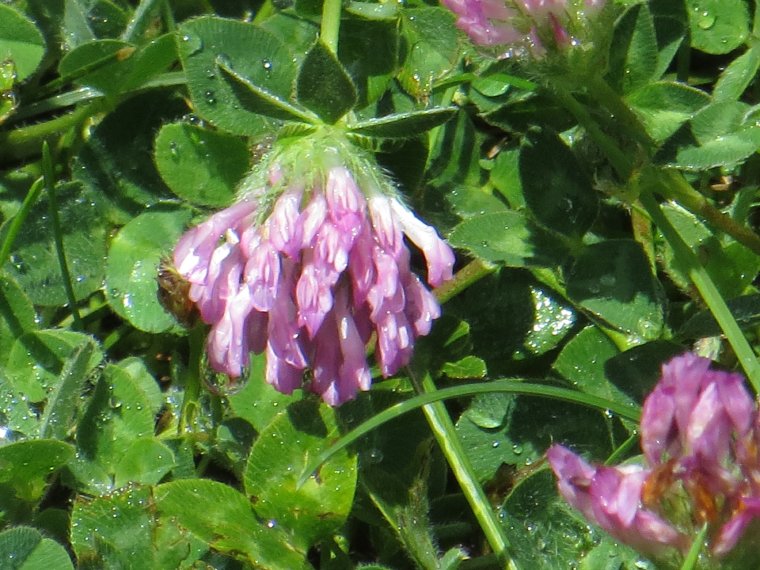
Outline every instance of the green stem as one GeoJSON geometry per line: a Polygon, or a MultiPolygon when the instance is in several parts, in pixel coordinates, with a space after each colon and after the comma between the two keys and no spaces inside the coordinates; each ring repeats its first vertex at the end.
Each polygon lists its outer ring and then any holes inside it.
{"type": "Polygon", "coordinates": [[[589,93],[593,98],[610,112],[614,121],[613,127],[630,136],[645,149],[650,152],[654,149],[654,143],[636,114],[618,93],[598,74],[591,74],[589,93]]]}
{"type": "Polygon", "coordinates": [[[161,7],[161,15],[164,22],[167,30],[169,33],[173,33],[176,31],[177,27],[169,0],[164,0],[164,1],[161,7]]]}
{"type": "Polygon", "coordinates": [[[619,463],[637,443],[639,440],[639,435],[636,432],[627,438],[623,443],[616,448],[604,462],[605,465],[615,465],[619,463]]]}
{"type": "Polygon", "coordinates": [[[676,57],[676,80],[687,85],[688,83],[691,67],[691,49],[690,42],[682,42],[682,43],[677,52],[676,57]]]}
{"type": "Polygon", "coordinates": [[[322,12],[320,31],[320,37],[323,43],[337,56],[342,2],[341,0],[324,0],[322,12]]]}
{"type": "Polygon", "coordinates": [[[104,96],[98,91],[88,87],[82,87],[24,106],[10,118],[4,125],[6,126],[20,122],[31,117],[43,115],[47,115],[54,111],[59,111],[64,108],[102,98],[104,96]]]}
{"type": "Polygon", "coordinates": [[[102,341],[102,347],[107,352],[111,350],[114,346],[130,334],[134,329],[129,325],[123,324],[109,333],[102,341]]]}
{"type": "Polygon", "coordinates": [[[659,171],[659,188],[666,197],[673,199],[692,213],[701,217],[713,227],[729,235],[755,253],[760,255],[760,237],[749,228],[739,223],[735,220],[712,206],[703,195],[696,190],[686,181],[681,173],[672,171],[659,171]]]}
{"type": "MultiPolygon", "coordinates": [[[[653,179],[654,184],[644,184],[639,199],[650,217],[658,227],[674,251],[676,258],[686,271],[726,336],[734,350],[756,392],[760,392],[760,365],[754,353],[713,282],[692,251],[664,215],[653,196],[652,191],[674,197],[690,211],[702,217],[755,252],[760,254],[760,238],[750,230],[724,215],[712,206],[684,180],[680,173],[665,174],[659,169],[653,179]]],[[[600,130],[585,109],[568,93],[558,90],[558,96],[594,139],[623,180],[629,180],[633,170],[630,159],[622,153],[615,143],[600,130]]],[[[609,96],[610,87],[606,86],[602,91],[606,98],[617,102],[625,108],[625,103],[615,94],[609,96]]]]}
{"type": "MultiPolygon", "coordinates": [[[[714,227],[724,232],[756,253],[760,256],[760,237],[750,229],[740,224],[714,207],[684,179],[680,173],[672,172],[660,187],[689,211],[705,220],[714,227]]],[[[558,99],[574,116],[600,148],[622,181],[627,181],[632,175],[634,168],[631,158],[620,149],[615,140],[605,134],[585,108],[567,91],[561,87],[555,87],[553,92],[558,99]]],[[[631,133],[647,152],[653,152],[654,145],[638,119],[625,102],[603,79],[592,81],[592,94],[609,109],[620,123],[619,130],[631,133]]]]}
{"type": "Polygon", "coordinates": [[[0,248],[0,268],[9,259],[11,250],[17,236],[32,207],[36,202],[40,193],[44,186],[44,178],[39,178],[31,186],[19,210],[10,222],[9,228],[1,247],[0,248]]]}
{"type": "Polygon", "coordinates": [[[83,330],[82,322],[78,311],[76,298],[67,262],[64,248],[55,187],[55,176],[52,158],[48,143],[43,141],[42,150],[42,167],[46,190],[48,194],[49,213],[53,232],[54,242],[64,287],[73,319],[73,329],[78,330],[83,330]]]}
{"type": "Polygon", "coordinates": [[[122,35],[122,40],[129,42],[133,42],[146,31],[149,25],[155,9],[166,0],[142,0],[137,7],[131,19],[122,35]]]}
{"type": "Polygon", "coordinates": [[[0,162],[24,159],[39,152],[40,144],[47,138],[56,136],[69,129],[79,124],[91,116],[103,110],[104,101],[97,101],[88,105],[82,106],[71,112],[46,122],[20,128],[4,133],[0,133],[0,162]]]}
{"type": "Polygon", "coordinates": [[[497,268],[496,266],[488,265],[479,260],[474,260],[456,273],[452,279],[435,289],[434,293],[438,301],[442,304],[446,302],[481,279],[494,272],[497,268]]]}
{"type": "Polygon", "coordinates": [[[560,86],[555,86],[552,93],[566,109],[574,116],[600,148],[603,152],[621,180],[626,180],[631,176],[633,169],[629,157],[621,151],[616,142],[602,131],[594,119],[582,104],[578,102],[570,92],[560,86]]]}
{"type": "Polygon", "coordinates": [[[699,262],[696,256],[664,214],[654,197],[648,192],[643,192],[640,197],[640,201],[673,250],[676,261],[688,275],[721,328],[730,344],[755,391],[760,394],[760,364],[751,347],[711,278],[699,262]]]}
{"type": "Polygon", "coordinates": [[[694,539],[688,553],[683,562],[680,570],[694,570],[697,566],[699,559],[699,555],[703,548],[709,526],[706,522],[702,527],[700,531],[694,539]]]}
{"type": "MultiPolygon", "coordinates": [[[[438,401],[423,406],[423,411],[430,427],[460,486],[494,553],[509,567],[514,567],[514,563],[509,558],[507,551],[509,544],[502,527],[474,473],[473,469],[443,402],[438,401]]],[[[434,394],[437,389],[430,375],[426,372],[421,382],[410,369],[409,371],[411,380],[419,394],[434,394]]]]}
{"type": "Polygon", "coordinates": [[[198,325],[191,330],[189,336],[189,349],[188,366],[185,377],[184,394],[178,427],[178,433],[181,434],[187,431],[194,422],[196,412],[199,407],[199,402],[201,387],[200,375],[203,352],[203,343],[206,331],[203,326],[198,325]]]}
{"type": "MultiPolygon", "coordinates": [[[[80,309],[79,313],[82,325],[86,326],[87,324],[92,323],[101,319],[112,312],[112,310],[107,302],[103,301],[93,306],[92,305],[84,308],[84,310],[80,309]]],[[[63,329],[71,327],[74,321],[73,315],[68,315],[55,324],[56,327],[63,329]]]]}
{"type": "Polygon", "coordinates": [[[254,24],[260,24],[270,16],[274,14],[276,10],[273,5],[271,0],[265,0],[257,12],[252,22],[254,24]]]}

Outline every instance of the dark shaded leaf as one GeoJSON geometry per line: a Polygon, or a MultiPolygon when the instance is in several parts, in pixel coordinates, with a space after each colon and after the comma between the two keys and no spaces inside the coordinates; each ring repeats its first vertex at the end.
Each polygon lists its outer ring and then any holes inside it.
{"type": "Polygon", "coordinates": [[[298,102],[313,111],[329,124],[333,124],[351,110],[357,101],[357,91],[347,71],[332,52],[326,47],[322,41],[318,40],[309,50],[301,65],[296,84],[296,95],[298,102]]]}
{"type": "Polygon", "coordinates": [[[407,112],[358,122],[350,126],[351,132],[365,136],[387,138],[410,138],[443,124],[453,117],[456,112],[456,108],[436,108],[427,110],[407,112]]]}

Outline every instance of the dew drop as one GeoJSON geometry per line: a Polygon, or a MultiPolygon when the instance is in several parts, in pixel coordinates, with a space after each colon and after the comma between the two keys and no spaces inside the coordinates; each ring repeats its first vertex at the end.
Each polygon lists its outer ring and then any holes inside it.
{"type": "Polygon", "coordinates": [[[128,293],[123,296],[122,300],[122,304],[125,309],[131,309],[133,305],[133,300],[131,294],[128,293]]]}
{"type": "Polygon", "coordinates": [[[228,68],[232,69],[233,67],[230,59],[228,55],[224,53],[220,53],[216,58],[216,62],[218,65],[222,65],[228,68]]]}
{"type": "Polygon", "coordinates": [[[698,27],[704,30],[707,30],[713,27],[716,21],[716,16],[707,11],[703,11],[699,16],[697,22],[698,27]]]}
{"type": "Polygon", "coordinates": [[[367,455],[369,462],[375,464],[379,463],[383,460],[384,456],[383,452],[378,449],[374,448],[369,451],[367,455]]]}
{"type": "Polygon", "coordinates": [[[607,288],[611,288],[615,286],[616,282],[616,278],[614,275],[606,274],[600,277],[600,283],[603,287],[607,288]]]}
{"type": "Polygon", "coordinates": [[[203,43],[200,37],[194,36],[187,34],[181,35],[181,39],[190,56],[197,53],[203,49],[203,43]]]}

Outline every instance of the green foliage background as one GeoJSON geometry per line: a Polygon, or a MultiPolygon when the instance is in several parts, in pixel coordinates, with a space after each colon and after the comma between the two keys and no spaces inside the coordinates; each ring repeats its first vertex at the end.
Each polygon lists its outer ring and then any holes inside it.
{"type": "Polygon", "coordinates": [[[760,5],[750,0],[628,0],[608,4],[596,24],[599,41],[574,55],[538,62],[494,60],[478,52],[455,27],[453,14],[431,2],[343,2],[336,53],[318,37],[323,4],[317,0],[274,1],[170,0],[13,0],[0,4],[0,531],[0,566],[27,570],[57,568],[499,568],[508,556],[516,568],[655,568],[652,563],[593,528],[559,499],[542,457],[549,443],[562,442],[596,461],[636,456],[637,412],[664,359],[691,348],[744,371],[758,389],[757,334],[760,321],[760,239],[756,236],[760,129],[760,5]],[[419,342],[412,368],[335,411],[308,395],[283,396],[264,383],[262,358],[253,356],[248,376],[235,386],[208,370],[203,361],[203,325],[187,329],[158,302],[157,267],[186,228],[233,201],[237,188],[283,126],[301,134],[335,124],[388,168],[410,204],[458,249],[460,275],[438,291],[444,313],[430,336],[419,342]],[[416,394],[434,400],[438,389],[448,397],[445,407],[411,400],[416,394]],[[461,489],[465,474],[479,487],[474,496],[461,489]],[[352,432],[365,421],[386,421],[375,429],[352,432]],[[437,443],[459,441],[453,452],[437,443]]]}

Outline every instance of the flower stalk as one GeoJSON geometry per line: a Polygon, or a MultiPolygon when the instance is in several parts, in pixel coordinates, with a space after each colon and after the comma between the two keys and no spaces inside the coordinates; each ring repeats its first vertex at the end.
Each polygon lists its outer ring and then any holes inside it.
{"type": "Polygon", "coordinates": [[[664,214],[657,202],[651,194],[645,192],[640,195],[640,200],[646,211],[663,235],[673,250],[678,263],[687,273],[721,328],[738,359],[756,393],[760,393],[760,364],[753,350],[711,278],[696,256],[664,214]]]}

